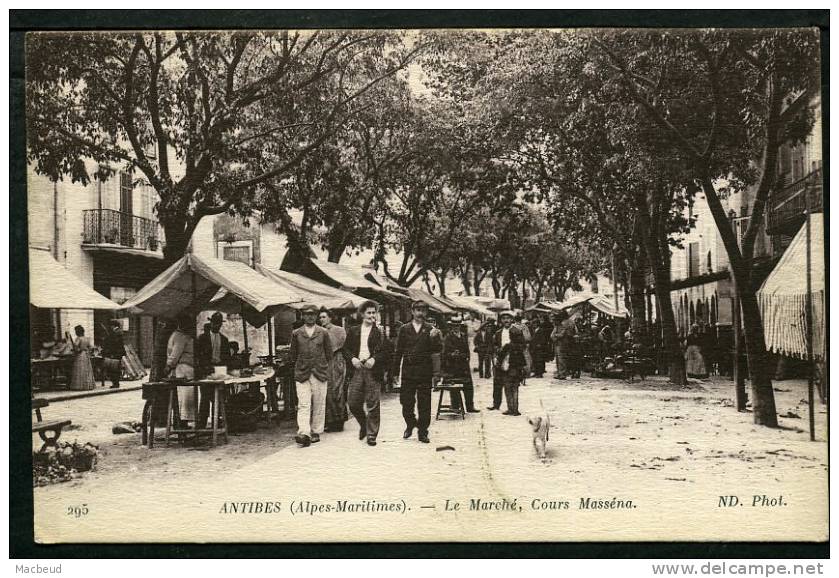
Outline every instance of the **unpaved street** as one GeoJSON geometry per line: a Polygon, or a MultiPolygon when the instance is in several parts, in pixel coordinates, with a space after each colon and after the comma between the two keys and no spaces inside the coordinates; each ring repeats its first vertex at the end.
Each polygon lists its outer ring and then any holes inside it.
{"type": "Polygon", "coordinates": [[[102,451],[99,467],[79,480],[35,489],[36,526],[47,541],[100,536],[102,523],[116,528],[108,540],[314,540],[553,539],[673,539],[689,535],[744,540],[741,525],[748,520],[749,536],[784,537],[791,519],[807,522],[814,540],[826,526],[827,443],[825,406],[816,406],[818,442],[808,441],[805,384],[797,380],[775,384],[779,415],[799,414],[800,418],[782,418],[779,430],[753,426],[750,414],[738,414],[731,406],[732,384],[724,381],[693,381],[689,387],[675,389],[659,379],[633,383],[585,377],[579,380],[530,379],[520,393],[523,417],[511,417],[484,409],[491,398],[490,380],[478,380],[476,391],[482,412],[462,419],[446,416],[432,423],[430,445],[402,439],[403,424],[397,395],[383,398],[383,423],[378,446],[372,448],[359,441],[352,421],[343,433],[325,434],[321,443],[301,450],[293,442],[294,426],[291,422],[232,437],[229,444],[213,449],[158,446],[151,451],[140,445],[139,434],[115,436],[109,432],[114,421],[137,420],[143,404],[138,391],[57,403],[47,408],[52,414],[70,417],[79,426],[61,439],[97,442],[102,451]],[[526,414],[541,412],[542,405],[552,418],[548,457],[543,463],[533,451],[526,414]],[[374,508],[378,504],[399,503],[405,512],[337,512],[327,509],[341,499],[364,501],[357,508],[374,508]],[[230,502],[281,503],[277,514],[228,514],[230,502]],[[81,520],[62,512],[77,503],[89,504],[91,513],[81,520]],[[745,505],[719,507],[719,496],[737,495],[745,505]]]}

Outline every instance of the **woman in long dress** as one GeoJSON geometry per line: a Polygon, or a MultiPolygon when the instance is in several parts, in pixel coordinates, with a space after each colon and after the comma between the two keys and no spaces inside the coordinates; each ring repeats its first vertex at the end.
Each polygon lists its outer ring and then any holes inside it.
{"type": "Polygon", "coordinates": [[[566,379],[571,370],[574,344],[575,326],[568,319],[568,315],[565,311],[561,311],[554,317],[555,328],[551,336],[554,343],[556,364],[555,379],[566,379]]]}
{"type": "Polygon", "coordinates": [[[78,324],[74,329],[76,335],[76,339],[72,340],[74,355],[70,385],[70,390],[84,391],[94,389],[95,385],[94,375],[91,360],[91,353],[93,346],[91,339],[85,336],[84,328],[78,324]]]}
{"type": "MultiPolygon", "coordinates": [[[[193,380],[195,376],[194,370],[195,364],[194,340],[188,333],[190,325],[194,323],[194,319],[187,315],[182,315],[177,320],[177,329],[170,335],[167,346],[167,357],[165,375],[179,379],[193,380]]],[[[198,412],[198,398],[196,388],[188,387],[178,388],[179,401],[180,419],[187,421],[196,421],[198,412]]]]}
{"type": "Polygon", "coordinates": [[[686,367],[686,372],[689,377],[699,378],[703,379],[708,377],[708,371],[705,359],[701,349],[703,339],[698,325],[694,324],[691,327],[687,340],[687,348],[685,353],[686,367]]]}
{"type": "Polygon", "coordinates": [[[329,334],[332,354],[329,360],[325,423],[325,431],[342,431],[348,418],[347,403],[344,387],[344,383],[346,376],[346,362],[342,353],[347,334],[343,327],[332,324],[332,314],[327,308],[322,308],[319,313],[319,323],[329,334]]]}

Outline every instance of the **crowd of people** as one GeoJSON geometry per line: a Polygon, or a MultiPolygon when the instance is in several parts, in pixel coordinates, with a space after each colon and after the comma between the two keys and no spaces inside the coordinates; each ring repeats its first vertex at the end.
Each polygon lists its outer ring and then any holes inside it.
{"type": "MultiPolygon", "coordinates": [[[[381,424],[380,396],[392,384],[398,382],[405,440],[415,436],[421,443],[429,443],[432,389],[444,379],[463,387],[465,412],[476,413],[474,394],[473,371],[482,379],[493,379],[492,411],[500,410],[506,399],[504,415],[519,416],[519,387],[526,385],[528,377],[544,378],[548,362],[555,361],[555,379],[580,378],[585,358],[611,356],[620,348],[639,348],[630,329],[619,342],[613,320],[603,316],[595,323],[585,323],[581,315],[571,315],[566,311],[525,319],[520,312],[506,311],[476,327],[471,347],[467,319],[457,314],[446,321],[446,334],[429,315],[427,303],[415,300],[411,306],[411,321],[387,331],[377,324],[378,305],[367,300],[357,308],[357,317],[345,326],[333,323],[335,312],[309,304],[300,310],[302,320],[291,333],[289,358],[293,372],[297,427],[295,442],[302,448],[321,441],[323,433],[342,431],[350,417],[358,423],[358,438],[375,447],[381,424]]],[[[229,364],[231,343],[220,331],[223,321],[222,313],[214,313],[194,345],[188,330],[194,318],[182,316],[168,343],[166,371],[173,377],[187,379],[208,377],[216,366],[229,364]]],[[[686,355],[689,373],[698,377],[708,376],[700,326],[695,326],[688,337],[686,355]]],[[[199,388],[200,400],[183,399],[181,418],[203,429],[208,416],[211,391],[199,388]]],[[[460,410],[459,398],[452,399],[454,406],[460,410]]]]}

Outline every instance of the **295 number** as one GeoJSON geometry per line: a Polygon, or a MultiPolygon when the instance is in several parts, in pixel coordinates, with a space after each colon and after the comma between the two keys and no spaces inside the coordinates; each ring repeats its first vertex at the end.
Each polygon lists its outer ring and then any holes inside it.
{"type": "Polygon", "coordinates": [[[87,504],[82,504],[79,506],[68,506],[67,508],[66,515],[71,517],[80,518],[87,515],[89,511],[87,504]]]}

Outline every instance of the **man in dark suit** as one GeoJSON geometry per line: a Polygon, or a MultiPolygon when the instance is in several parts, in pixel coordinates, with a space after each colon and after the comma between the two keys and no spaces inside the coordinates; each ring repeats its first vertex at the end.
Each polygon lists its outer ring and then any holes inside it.
{"type": "Polygon", "coordinates": [[[390,345],[383,332],[376,324],[377,305],[372,301],[367,300],[359,306],[358,311],[362,319],[362,323],[349,328],[343,350],[343,354],[347,361],[349,375],[348,402],[350,410],[360,425],[359,440],[367,439],[367,445],[375,446],[380,424],[380,395],[385,371],[390,360],[390,345]],[[367,410],[365,414],[365,403],[367,410]]]}
{"type": "Polygon", "coordinates": [[[399,328],[392,367],[394,377],[401,374],[400,402],[402,406],[402,414],[407,426],[403,436],[406,440],[412,436],[414,428],[418,428],[418,440],[424,443],[429,443],[428,430],[430,423],[432,382],[438,380],[440,375],[440,355],[442,348],[440,332],[432,327],[425,319],[427,312],[427,305],[422,301],[414,301],[411,308],[413,320],[399,328]],[[413,412],[416,404],[417,415],[413,412]]]}
{"type": "MultiPolygon", "coordinates": [[[[213,366],[227,366],[230,361],[230,350],[228,338],[219,332],[223,323],[223,314],[216,311],[210,318],[210,331],[202,334],[197,341],[196,352],[199,376],[204,377],[213,373],[213,366]]],[[[212,385],[201,387],[200,401],[196,427],[205,428],[210,408],[210,401],[214,393],[212,385]]]]}
{"type": "Polygon", "coordinates": [[[502,311],[499,316],[503,326],[496,331],[494,338],[494,348],[496,353],[494,381],[493,386],[493,405],[487,409],[494,410],[500,409],[502,394],[502,388],[507,401],[507,411],[502,412],[506,415],[518,416],[518,390],[525,372],[526,362],[524,351],[526,346],[524,337],[521,331],[513,325],[515,314],[511,311],[502,311]]]}
{"type": "MultiPolygon", "coordinates": [[[[466,331],[461,317],[457,316],[450,319],[451,329],[445,337],[442,356],[442,369],[447,378],[457,383],[462,383],[465,402],[467,412],[474,413],[480,412],[474,406],[474,389],[470,366],[470,355],[466,331]]],[[[453,407],[460,408],[459,397],[453,399],[453,407]]]]}

